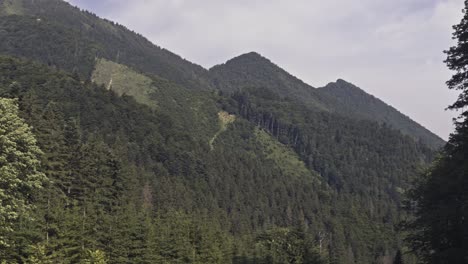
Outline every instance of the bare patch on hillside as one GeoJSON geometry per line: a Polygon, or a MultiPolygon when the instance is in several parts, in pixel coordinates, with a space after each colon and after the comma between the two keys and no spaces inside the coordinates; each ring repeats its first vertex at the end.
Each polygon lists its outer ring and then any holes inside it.
{"type": "Polygon", "coordinates": [[[259,128],[256,128],[255,133],[256,138],[259,143],[263,146],[264,151],[267,158],[275,162],[285,175],[295,177],[303,177],[312,176],[313,178],[318,180],[318,175],[315,173],[310,171],[294,150],[278,141],[265,131],[259,128]]]}
{"type": "Polygon", "coordinates": [[[154,85],[152,79],[144,75],[137,72],[126,66],[101,58],[96,61],[95,69],[92,75],[92,81],[97,84],[106,86],[104,87],[115,92],[119,95],[125,94],[133,97],[140,103],[155,107],[155,101],[150,99],[150,94],[157,89],[154,85]]]}
{"type": "Polygon", "coordinates": [[[222,111],[218,113],[218,119],[220,124],[220,128],[210,140],[209,143],[211,150],[215,149],[214,148],[214,142],[218,136],[226,130],[229,124],[233,123],[236,119],[236,115],[232,115],[224,111],[222,111]]]}
{"type": "Polygon", "coordinates": [[[22,4],[22,1],[18,0],[3,0],[5,1],[0,1],[0,15],[23,15],[24,12],[22,4]]]}

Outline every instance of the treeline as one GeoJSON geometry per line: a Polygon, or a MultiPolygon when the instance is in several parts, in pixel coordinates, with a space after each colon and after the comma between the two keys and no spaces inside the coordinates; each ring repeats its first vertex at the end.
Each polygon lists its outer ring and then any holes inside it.
{"type": "Polygon", "coordinates": [[[147,74],[157,75],[190,89],[207,90],[210,86],[205,69],[153,44],[145,38],[113,22],[98,18],[95,14],[72,7],[69,3],[59,0],[42,0],[38,1],[22,0],[17,0],[24,11],[24,15],[1,16],[0,23],[0,35],[4,41],[0,45],[0,53],[34,59],[47,65],[59,68],[78,75],[83,79],[90,79],[96,58],[103,58],[127,65],[147,74]]]}
{"type": "MultiPolygon", "coordinates": [[[[365,252],[364,247],[368,247],[371,240],[376,254],[389,249],[403,246],[395,232],[396,227],[406,213],[400,207],[404,192],[409,189],[419,170],[425,167],[433,158],[432,150],[395,130],[387,126],[364,120],[358,121],[331,113],[312,111],[305,106],[286,98],[282,98],[266,88],[245,88],[220,101],[226,111],[243,117],[266,130],[279,141],[295,150],[310,170],[317,172],[334,190],[329,198],[333,200],[334,208],[329,208],[333,219],[339,219],[332,230],[345,229],[346,238],[342,241],[351,241],[352,245],[345,243],[332,250],[336,252],[365,252]],[[377,229],[368,230],[365,223],[381,223],[377,229]]],[[[340,259],[339,263],[346,263],[347,259],[353,259],[353,254],[344,255],[346,259],[340,259]]]]}
{"type": "MultiPolygon", "coordinates": [[[[340,192],[356,193],[361,196],[385,196],[394,203],[399,201],[398,189],[407,189],[418,164],[422,167],[433,159],[433,151],[426,146],[402,135],[399,131],[390,128],[384,124],[380,125],[374,122],[350,119],[333,113],[318,111],[312,111],[305,106],[294,101],[282,98],[266,88],[247,88],[232,94],[229,99],[224,99],[221,103],[227,111],[244,117],[248,120],[266,130],[284,144],[290,146],[296,151],[311,170],[319,172],[328,182],[340,192]],[[372,182],[377,179],[381,182],[372,182]]],[[[381,210],[387,206],[375,206],[381,210]]]]}
{"type": "MultiPolygon", "coordinates": [[[[95,258],[107,259],[111,263],[230,263],[281,263],[285,258],[300,259],[305,262],[306,258],[321,259],[320,254],[310,250],[316,247],[314,233],[309,230],[295,231],[283,228],[280,234],[287,241],[293,239],[296,247],[292,252],[289,246],[270,245],[262,230],[275,230],[275,226],[292,221],[292,211],[288,216],[280,217],[293,202],[281,203],[290,199],[287,193],[308,182],[286,183],[274,165],[269,173],[259,151],[257,160],[243,163],[239,158],[246,153],[240,149],[227,151],[220,163],[219,155],[222,151],[204,154],[208,148],[207,143],[198,143],[188,134],[171,125],[171,118],[148,107],[142,106],[127,96],[119,97],[111,92],[91,84],[85,84],[71,76],[30,62],[1,57],[0,61],[1,81],[1,98],[18,98],[19,116],[29,124],[43,154],[38,156],[42,171],[48,179],[41,188],[25,199],[34,206],[33,216],[19,219],[8,235],[12,243],[1,250],[1,259],[10,262],[43,261],[38,263],[78,263],[95,258]],[[259,193],[255,176],[276,177],[277,181],[259,193]],[[275,206],[259,203],[276,191],[278,195],[275,206]],[[267,219],[251,218],[254,212],[259,217],[267,219]],[[231,157],[239,162],[233,163],[231,157]]],[[[244,147],[248,149],[253,141],[245,140],[244,147]]],[[[254,129],[245,122],[244,129],[254,129]]],[[[235,133],[233,141],[241,137],[235,133]]]]}
{"type": "MultiPolygon", "coordinates": [[[[47,178],[42,185],[18,199],[36,208],[14,220],[10,229],[0,229],[10,242],[1,245],[0,258],[8,263],[329,263],[387,263],[392,261],[402,243],[395,226],[405,213],[399,208],[401,198],[418,169],[433,159],[433,151],[387,126],[368,121],[361,121],[324,111],[330,102],[315,93],[306,94],[309,87],[295,78],[294,85],[272,81],[269,70],[252,73],[270,82],[266,88],[259,87],[221,94],[199,91],[210,87],[203,70],[152,44],[122,27],[71,7],[66,2],[55,0],[21,1],[25,16],[9,16],[0,18],[0,52],[37,61],[43,64],[0,56],[0,97],[17,99],[18,110],[12,114],[20,121],[29,125],[31,132],[26,138],[35,138],[42,152],[34,163],[47,178]],[[128,65],[131,69],[160,76],[151,78],[153,90],[145,90],[148,101],[143,105],[126,95],[119,96],[89,81],[97,57],[128,65]],[[236,121],[223,129],[217,114],[222,109],[236,116],[236,121]],[[305,87],[300,93],[310,99],[310,104],[299,103],[293,89],[305,87]],[[268,148],[269,144],[280,145],[289,152],[279,154],[277,148],[268,148]],[[290,163],[277,162],[274,156],[294,160],[290,163]],[[303,169],[290,164],[304,164],[303,169]]],[[[249,83],[252,77],[241,75],[224,77],[231,82],[249,83]]],[[[285,72],[272,67],[273,73],[290,78],[285,72]]],[[[239,85],[231,85],[224,90],[236,91],[239,85]]],[[[255,60],[262,64],[266,61],[253,54],[255,60]]],[[[19,173],[11,173],[14,182],[19,173]]]]}

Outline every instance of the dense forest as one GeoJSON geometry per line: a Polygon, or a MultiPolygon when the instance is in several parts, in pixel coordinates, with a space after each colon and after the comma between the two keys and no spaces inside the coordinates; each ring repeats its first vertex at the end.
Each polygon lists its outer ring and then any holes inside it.
{"type": "Polygon", "coordinates": [[[299,102],[305,107],[328,112],[332,112],[355,119],[363,119],[389,125],[435,149],[440,148],[445,142],[437,136],[398,111],[380,100],[366,93],[357,87],[341,79],[322,88],[314,88],[282,69],[266,58],[255,52],[251,52],[232,59],[223,64],[212,67],[210,71],[214,86],[218,89],[229,93],[238,89],[256,87],[267,88],[282,97],[299,102]]]}
{"type": "MultiPolygon", "coordinates": [[[[119,25],[59,0],[0,0],[0,150],[0,263],[349,263],[416,263],[416,255],[429,247],[416,247],[413,254],[404,240],[418,241],[407,236],[414,224],[424,222],[414,207],[402,208],[407,192],[416,201],[424,187],[412,190],[413,183],[435,158],[443,165],[445,158],[437,159],[437,148],[443,144],[442,140],[404,115],[355,87],[342,87],[312,88],[256,53],[249,53],[207,70],[151,43],[143,37],[119,25]],[[338,111],[344,97],[352,99],[345,104],[353,111],[338,111]],[[415,219],[404,224],[408,228],[402,232],[399,227],[403,219],[415,219]],[[370,110],[376,111],[375,115],[363,115],[370,110]]],[[[455,151],[458,138],[455,134],[443,152],[455,151]]],[[[464,126],[460,122],[456,131],[462,131],[464,126]]]]}

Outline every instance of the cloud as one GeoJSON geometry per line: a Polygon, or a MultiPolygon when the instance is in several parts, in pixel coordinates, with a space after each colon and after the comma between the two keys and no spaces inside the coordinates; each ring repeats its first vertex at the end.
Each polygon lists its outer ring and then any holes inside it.
{"type": "Polygon", "coordinates": [[[451,37],[452,25],[458,23],[462,16],[463,0],[363,0],[359,1],[339,0],[320,1],[316,0],[239,0],[235,1],[219,0],[129,0],[70,0],[73,4],[92,10],[97,14],[116,21],[146,36],[153,42],[205,67],[210,67],[245,52],[256,51],[269,58],[293,74],[314,86],[321,86],[338,78],[346,79],[387,102],[446,139],[452,129],[451,120],[455,113],[445,112],[444,108],[455,100],[456,96],[447,90],[444,82],[451,77],[443,62],[444,58],[442,51],[453,44],[451,37]]]}

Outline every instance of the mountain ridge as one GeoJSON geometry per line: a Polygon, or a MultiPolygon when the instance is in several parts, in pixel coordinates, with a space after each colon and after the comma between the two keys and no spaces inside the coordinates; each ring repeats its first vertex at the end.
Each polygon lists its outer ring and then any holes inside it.
{"type": "MultiPolygon", "coordinates": [[[[77,50],[72,42],[68,49],[81,56],[80,52],[87,52],[91,58],[81,68],[93,69],[92,60],[96,57],[101,57],[127,65],[149,74],[155,74],[188,88],[203,89],[209,89],[209,85],[201,76],[206,75],[207,70],[200,66],[184,59],[180,56],[156,45],[141,35],[130,30],[124,26],[99,17],[91,12],[78,8],[63,0],[14,0],[15,5],[21,6],[21,17],[29,18],[33,21],[51,24],[56,27],[76,31],[72,34],[78,34],[91,42],[92,50],[77,50]]],[[[51,65],[63,63],[51,53],[50,58],[37,58],[45,64],[51,65]]],[[[22,43],[17,48],[17,53],[12,55],[20,55],[23,47],[32,49],[26,46],[30,43],[22,43]]],[[[90,78],[90,70],[77,72],[84,78],[90,78]]],[[[0,0],[0,5],[4,5],[13,0],[0,0]]],[[[29,30],[39,32],[36,25],[30,23],[34,28],[29,30]]],[[[41,42],[30,37],[30,41],[41,42]]],[[[5,21],[11,23],[4,26],[13,26],[10,21],[5,21]]],[[[46,30],[43,35],[50,35],[46,30]]]]}
{"type": "Polygon", "coordinates": [[[329,83],[326,87],[315,88],[285,71],[265,57],[256,52],[248,52],[229,60],[225,63],[214,66],[209,70],[213,75],[214,86],[223,91],[230,92],[245,88],[258,87],[267,87],[282,97],[290,97],[312,107],[316,107],[320,110],[335,112],[348,116],[365,119],[387,124],[407,135],[421,141],[435,149],[440,148],[446,142],[429,130],[391,106],[360,88],[342,79],[329,83]],[[224,78],[224,82],[219,80],[224,78]]]}
{"type": "Polygon", "coordinates": [[[339,103],[343,114],[348,114],[352,113],[357,116],[363,118],[376,121],[381,123],[385,123],[401,131],[406,134],[418,139],[436,149],[437,149],[444,145],[445,141],[435,134],[420,124],[387,103],[349,82],[339,78],[336,82],[332,82],[323,87],[318,88],[319,92],[327,94],[335,98],[339,103]]]}
{"type": "Polygon", "coordinates": [[[37,207],[34,223],[21,223],[13,237],[22,242],[10,250],[0,250],[0,258],[7,257],[21,263],[35,249],[55,263],[79,263],[89,258],[90,252],[100,252],[112,263],[212,263],[256,264],[300,262],[318,264],[389,263],[401,244],[402,237],[394,227],[405,214],[401,207],[401,200],[422,167],[434,159],[435,151],[420,141],[403,134],[397,129],[376,121],[341,113],[336,98],[303,82],[258,53],[248,53],[232,59],[226,64],[207,70],[166,54],[135,33],[57,0],[21,0],[23,15],[0,16],[0,97],[17,98],[22,117],[31,126],[44,155],[41,159],[43,170],[51,181],[33,202],[37,207]],[[277,241],[281,247],[270,247],[277,241]]]}
{"type": "MultiPolygon", "coordinates": [[[[95,58],[102,57],[108,60],[124,64],[144,73],[156,75],[188,88],[203,90],[219,89],[227,92],[250,86],[268,86],[281,96],[291,97],[324,111],[333,111],[348,115],[352,112],[358,117],[389,124],[405,133],[421,140],[435,149],[443,145],[444,141],[416,122],[412,123],[396,113],[371,115],[368,113],[372,105],[353,107],[348,104],[345,110],[337,105],[342,104],[343,94],[323,90],[311,86],[300,79],[292,75],[262,55],[254,51],[248,52],[235,57],[222,64],[206,69],[152,43],[147,39],[123,26],[108,20],[102,19],[89,12],[81,10],[62,0],[0,0],[0,6],[9,5],[12,13],[33,16],[27,25],[38,31],[49,27],[38,24],[51,23],[65,31],[64,25],[73,28],[86,39],[84,43],[79,44],[86,48],[76,50],[74,41],[69,41],[68,51],[57,52],[57,56],[63,57],[69,51],[68,59],[63,61],[52,54],[37,59],[48,65],[55,65],[63,68],[64,64],[68,64],[67,71],[76,71],[86,78],[90,77],[95,65],[95,58]],[[229,73],[223,72],[223,68],[235,71],[229,73]],[[76,54],[81,58],[87,58],[76,61],[76,54]],[[235,78],[237,82],[231,82],[228,78],[235,78]],[[33,18],[43,18],[40,23],[33,18]],[[262,72],[254,68],[263,68],[262,72]],[[81,21],[78,25],[75,21],[81,21]]],[[[19,42],[19,46],[9,47],[7,41],[0,45],[0,51],[17,56],[30,56],[35,54],[34,50],[44,45],[48,46],[58,45],[54,43],[48,43],[36,37],[30,38],[29,42],[19,42]]],[[[19,29],[14,27],[16,21],[7,21],[2,27],[11,27],[13,31],[19,29]]],[[[366,99],[368,95],[362,94],[354,96],[362,102],[367,100],[372,104],[376,103],[366,99]]],[[[388,108],[381,106],[382,111],[390,112],[388,108]]],[[[18,35],[22,39],[27,37],[18,35]]],[[[61,43],[67,42],[64,38],[61,43]]]]}

